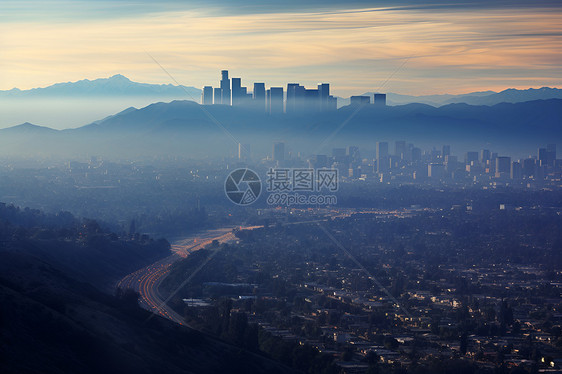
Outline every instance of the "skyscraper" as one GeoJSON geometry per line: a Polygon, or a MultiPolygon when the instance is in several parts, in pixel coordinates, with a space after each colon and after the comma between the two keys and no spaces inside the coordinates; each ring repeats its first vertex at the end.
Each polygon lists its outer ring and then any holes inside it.
{"type": "Polygon", "coordinates": [[[284,96],[283,87],[272,87],[268,90],[269,94],[269,114],[278,114],[284,112],[284,96]]]}
{"type": "Polygon", "coordinates": [[[370,104],[370,97],[368,96],[351,96],[350,99],[350,105],[353,106],[357,106],[366,104],[370,104]]]}
{"type": "Polygon", "coordinates": [[[478,160],[478,152],[472,151],[470,151],[465,154],[465,162],[468,166],[469,165],[473,162],[477,162],[478,160]]]}
{"type": "Polygon", "coordinates": [[[319,106],[319,110],[322,111],[328,111],[330,92],[330,85],[327,83],[321,83],[319,84],[318,84],[319,106]]]}
{"type": "Polygon", "coordinates": [[[202,105],[212,105],[213,103],[213,87],[211,86],[206,86],[203,88],[202,95],[202,99],[201,101],[202,105]]]}
{"type": "Polygon", "coordinates": [[[510,178],[514,180],[518,180],[522,178],[522,166],[520,162],[517,162],[515,161],[511,163],[510,176],[510,178]]]}
{"type": "Polygon", "coordinates": [[[231,103],[231,97],[230,80],[228,76],[228,70],[222,70],[221,73],[222,78],[220,83],[221,91],[221,103],[225,105],[230,105],[231,103]]]}
{"type": "Polygon", "coordinates": [[[496,158],[496,177],[500,177],[504,175],[504,174],[508,174],[510,173],[511,165],[511,157],[501,156],[500,156],[496,158]]]}
{"type": "Polygon", "coordinates": [[[374,94],[374,104],[378,106],[386,106],[386,94],[374,94]]]}
{"type": "Polygon", "coordinates": [[[553,166],[557,156],[556,144],[548,144],[547,147],[547,158],[549,162],[549,165],[553,166]]]}
{"type": "Polygon", "coordinates": [[[254,83],[253,96],[253,100],[256,108],[263,110],[267,109],[266,108],[266,96],[265,83],[254,83]]]}
{"type": "Polygon", "coordinates": [[[395,151],[394,155],[399,158],[403,159],[406,153],[406,142],[402,140],[398,140],[400,141],[395,141],[395,151]]]}
{"type": "Polygon", "coordinates": [[[537,158],[540,164],[540,166],[543,166],[548,164],[548,156],[547,149],[545,148],[539,148],[537,158]]]}
{"type": "Polygon", "coordinates": [[[287,86],[287,91],[286,95],[285,112],[288,113],[294,113],[299,111],[299,105],[303,98],[298,97],[299,92],[298,88],[301,86],[297,83],[289,83],[287,86]]]}
{"type": "Polygon", "coordinates": [[[234,78],[233,76],[232,80],[231,95],[231,101],[233,106],[241,104],[242,100],[242,95],[241,78],[234,78]]]}
{"type": "Polygon", "coordinates": [[[377,159],[386,158],[388,155],[388,142],[376,142],[376,157],[377,159]]]}
{"type": "Polygon", "coordinates": [[[491,159],[490,151],[486,149],[482,149],[480,152],[480,155],[479,160],[481,163],[485,163],[491,159]]]}
{"type": "Polygon", "coordinates": [[[213,89],[213,103],[216,104],[222,104],[222,91],[220,87],[217,87],[213,89]]]}

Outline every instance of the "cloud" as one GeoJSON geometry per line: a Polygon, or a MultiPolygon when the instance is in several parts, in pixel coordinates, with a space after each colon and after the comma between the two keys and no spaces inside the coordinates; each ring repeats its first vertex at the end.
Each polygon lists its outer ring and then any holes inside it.
{"type": "MultiPolygon", "coordinates": [[[[473,89],[501,89],[507,87],[558,86],[562,84],[560,43],[562,31],[559,8],[508,9],[516,1],[502,2],[504,8],[481,10],[485,2],[472,1],[464,12],[456,12],[442,2],[432,2],[438,10],[412,9],[413,2],[400,2],[406,9],[367,8],[358,10],[290,11],[292,2],[281,12],[221,15],[196,7],[189,11],[146,12],[140,11],[121,18],[90,18],[79,22],[25,21],[0,24],[0,81],[5,89],[13,87],[27,88],[63,81],[102,77],[122,73],[134,80],[155,83],[169,83],[169,78],[144,52],[149,52],[182,84],[199,86],[217,83],[220,69],[227,68],[249,85],[255,81],[265,81],[270,85],[284,85],[291,80],[312,86],[321,81],[329,81],[337,94],[346,95],[377,89],[407,58],[406,63],[384,87],[389,91],[417,94],[447,92],[461,92],[473,89]]],[[[113,7],[118,10],[129,3],[118,0],[113,7]]],[[[175,3],[168,1],[163,6],[173,8],[175,3]]],[[[95,6],[90,2],[78,2],[85,6],[95,6]]],[[[141,2],[140,9],[149,4],[141,2]]]]}

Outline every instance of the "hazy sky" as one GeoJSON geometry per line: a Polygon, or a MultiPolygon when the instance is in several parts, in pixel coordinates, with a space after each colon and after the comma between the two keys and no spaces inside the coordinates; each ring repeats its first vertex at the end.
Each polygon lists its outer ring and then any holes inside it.
{"type": "Polygon", "coordinates": [[[151,55],[182,84],[196,86],[217,85],[221,69],[229,69],[232,75],[242,77],[243,85],[251,86],[254,81],[265,81],[269,87],[295,81],[310,86],[322,82],[331,82],[335,94],[343,96],[376,90],[408,94],[459,93],[480,90],[550,86],[562,87],[562,1],[464,1],[461,6],[438,0],[421,7],[418,1],[267,1],[261,0],[227,1],[1,1],[0,5],[0,89],[41,87],[59,82],[106,77],[119,73],[135,81],[150,83],[174,83],[147,54],[151,55]]]}

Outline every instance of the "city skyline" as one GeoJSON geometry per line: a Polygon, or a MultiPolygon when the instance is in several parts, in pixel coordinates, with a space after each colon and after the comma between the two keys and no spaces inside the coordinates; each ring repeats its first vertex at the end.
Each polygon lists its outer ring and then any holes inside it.
{"type": "Polygon", "coordinates": [[[517,0],[491,4],[476,0],[460,5],[448,5],[440,1],[421,6],[406,2],[390,6],[382,2],[369,3],[362,1],[345,4],[333,2],[298,5],[293,2],[276,5],[245,2],[237,9],[224,2],[204,3],[167,1],[158,4],[121,2],[113,3],[86,1],[75,3],[65,1],[40,3],[7,1],[0,5],[2,58],[0,73],[0,89],[26,89],[57,83],[122,73],[135,80],[150,83],[171,83],[170,79],[150,57],[154,57],[179,83],[199,87],[212,80],[216,70],[226,66],[242,76],[253,76],[258,81],[269,81],[273,87],[285,85],[284,77],[290,76],[306,87],[328,78],[336,89],[334,95],[347,96],[373,90],[416,95],[424,94],[463,93],[482,90],[500,91],[507,88],[558,87],[562,86],[559,49],[562,27],[559,22],[560,3],[546,1],[525,4],[517,0]]]}

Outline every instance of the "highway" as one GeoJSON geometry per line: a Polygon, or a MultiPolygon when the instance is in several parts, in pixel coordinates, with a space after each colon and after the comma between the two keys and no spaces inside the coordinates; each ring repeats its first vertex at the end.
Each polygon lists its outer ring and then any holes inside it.
{"type": "MultiPolygon", "coordinates": [[[[172,254],[152,264],[138,270],[122,278],[116,285],[117,288],[126,289],[132,289],[140,294],[139,302],[142,307],[156,314],[168,319],[181,325],[185,325],[183,317],[174,311],[165,303],[165,299],[159,290],[159,286],[169,273],[171,265],[175,262],[184,258],[195,251],[199,250],[210,244],[215,240],[220,243],[235,242],[236,238],[233,232],[234,227],[228,227],[219,229],[207,230],[198,234],[174,241],[171,245],[172,254]]],[[[257,228],[262,226],[253,226],[249,227],[236,227],[242,230],[249,230],[257,228]]]]}

